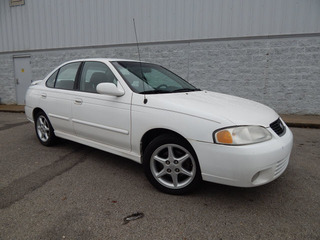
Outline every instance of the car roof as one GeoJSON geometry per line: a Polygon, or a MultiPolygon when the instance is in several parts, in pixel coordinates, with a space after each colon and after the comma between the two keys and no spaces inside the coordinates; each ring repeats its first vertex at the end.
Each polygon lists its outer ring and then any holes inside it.
{"type": "MultiPolygon", "coordinates": [[[[66,62],[64,63],[69,63],[83,61],[99,61],[103,62],[120,61],[125,61],[136,62],[140,62],[136,60],[125,59],[115,58],[84,58],[82,59],[77,59],[66,62]]],[[[143,62],[142,60],[141,62],[143,62]]]]}

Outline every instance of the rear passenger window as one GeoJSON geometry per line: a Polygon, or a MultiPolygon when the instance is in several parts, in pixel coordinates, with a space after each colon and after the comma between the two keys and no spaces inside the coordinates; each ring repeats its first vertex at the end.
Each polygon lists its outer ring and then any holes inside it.
{"type": "Polygon", "coordinates": [[[74,85],[78,69],[80,65],[80,62],[75,62],[77,63],[71,63],[64,66],[60,68],[56,81],[55,86],[55,88],[70,90],[73,90],[74,85]]]}
{"type": "Polygon", "coordinates": [[[58,70],[54,72],[48,79],[46,83],[46,86],[52,88],[54,87],[55,81],[57,74],[58,70]]]}

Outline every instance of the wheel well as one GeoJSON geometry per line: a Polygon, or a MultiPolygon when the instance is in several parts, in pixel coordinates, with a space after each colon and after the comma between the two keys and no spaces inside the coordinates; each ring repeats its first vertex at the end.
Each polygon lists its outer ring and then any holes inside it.
{"type": "MultiPolygon", "coordinates": [[[[140,151],[141,151],[141,155],[143,156],[143,154],[146,148],[151,141],[155,138],[159,136],[164,134],[168,134],[176,136],[178,138],[179,138],[184,141],[193,149],[193,148],[189,142],[188,140],[178,133],[171,130],[159,128],[158,129],[154,129],[150,130],[144,134],[141,140],[140,151]]],[[[143,161],[143,157],[142,156],[142,161],[143,161]]]]}
{"type": "Polygon", "coordinates": [[[33,115],[32,113],[33,117],[34,122],[35,120],[36,115],[40,112],[45,112],[40,108],[35,108],[33,111],[33,115]]]}

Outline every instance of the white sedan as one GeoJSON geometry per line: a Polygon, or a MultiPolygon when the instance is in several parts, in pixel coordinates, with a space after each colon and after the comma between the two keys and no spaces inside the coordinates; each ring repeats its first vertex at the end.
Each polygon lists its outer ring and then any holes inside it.
{"type": "Polygon", "coordinates": [[[192,191],[203,180],[223,184],[242,187],[253,187],[271,182],[284,172],[288,164],[293,142],[293,136],[290,130],[275,111],[264,105],[248,100],[233,96],[198,89],[175,74],[156,64],[128,60],[97,58],[75,60],[62,64],[50,73],[45,79],[34,82],[27,91],[25,111],[27,118],[35,124],[35,131],[40,142],[46,146],[52,145],[58,137],[70,140],[128,158],[142,164],[148,179],[156,188],[166,193],[181,194],[192,191]]]}

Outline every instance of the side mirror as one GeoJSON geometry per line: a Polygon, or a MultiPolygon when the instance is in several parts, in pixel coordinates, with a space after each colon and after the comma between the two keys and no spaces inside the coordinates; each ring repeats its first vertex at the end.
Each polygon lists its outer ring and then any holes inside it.
{"type": "Polygon", "coordinates": [[[118,87],[113,83],[101,83],[97,85],[96,89],[99,94],[104,94],[119,97],[124,95],[124,93],[125,93],[120,84],[119,83],[118,87]]]}

